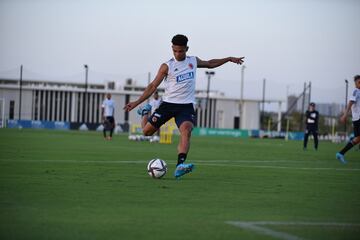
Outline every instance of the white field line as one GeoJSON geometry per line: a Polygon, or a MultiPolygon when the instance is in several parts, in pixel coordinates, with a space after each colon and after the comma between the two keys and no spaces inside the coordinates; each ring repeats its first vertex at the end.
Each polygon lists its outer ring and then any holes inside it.
{"type": "MultiPolygon", "coordinates": [[[[79,160],[71,159],[67,160],[63,159],[53,159],[55,160],[47,159],[17,159],[18,160],[12,159],[0,159],[0,161],[17,161],[21,162],[30,161],[40,161],[57,162],[55,161],[62,162],[68,161],[79,162],[112,162],[116,163],[120,162],[129,163],[144,163],[149,161],[147,160],[79,160]]],[[[297,160],[194,160],[195,163],[284,163],[299,162],[303,162],[305,161],[297,160]]]]}
{"type": "Polygon", "coordinates": [[[326,170],[345,171],[360,171],[360,169],[356,168],[351,169],[349,168],[329,168],[311,167],[298,167],[282,166],[278,166],[260,165],[249,165],[231,164],[202,164],[200,165],[211,166],[221,166],[232,167],[251,168],[256,168],[281,169],[300,170],[326,170]]]}
{"type": "Polygon", "coordinates": [[[275,238],[285,240],[299,240],[303,239],[301,238],[300,237],[283,232],[273,230],[266,227],[263,226],[266,225],[274,225],[278,226],[280,225],[303,226],[311,226],[334,227],[360,227],[360,224],[348,223],[323,222],[286,222],[264,221],[254,222],[238,221],[227,221],[226,223],[234,226],[248,230],[251,230],[255,232],[275,238]]]}
{"type": "MultiPolygon", "coordinates": [[[[360,171],[360,168],[331,168],[309,167],[300,167],[282,166],[260,165],[242,165],[241,163],[276,163],[280,162],[282,163],[286,161],[241,161],[243,160],[235,161],[224,161],[229,163],[220,164],[221,160],[211,161],[202,160],[198,160],[193,162],[196,164],[199,163],[200,166],[238,167],[241,168],[251,168],[274,169],[299,170],[310,170],[333,171],[360,171]],[[230,163],[239,163],[241,164],[228,164],[230,163]]],[[[31,159],[25,160],[21,160],[1,159],[0,162],[33,162],[68,163],[96,163],[129,164],[147,164],[149,160],[51,160],[47,159],[41,160],[31,159]]],[[[168,163],[166,164],[170,165],[174,165],[176,161],[168,163]]],[[[287,162],[291,164],[291,161],[287,162]]]]}
{"type": "Polygon", "coordinates": [[[237,227],[242,228],[246,230],[251,230],[260,234],[269,236],[277,239],[288,240],[301,240],[301,238],[297,237],[297,236],[282,232],[272,230],[268,228],[262,227],[255,224],[244,222],[225,222],[227,223],[237,227]]]}

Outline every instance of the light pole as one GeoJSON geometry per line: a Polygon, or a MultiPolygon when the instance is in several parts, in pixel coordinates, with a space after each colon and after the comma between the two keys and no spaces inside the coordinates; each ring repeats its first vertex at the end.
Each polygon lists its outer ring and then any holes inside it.
{"type": "MultiPolygon", "coordinates": [[[[260,120],[260,127],[261,129],[261,125],[264,120],[264,114],[265,98],[265,92],[266,84],[266,80],[264,77],[263,81],[262,96],[262,108],[260,120]]],[[[265,127],[264,128],[265,130],[265,127]]]]}
{"type": "Polygon", "coordinates": [[[209,123],[208,126],[209,128],[210,122],[210,114],[208,117],[209,111],[210,113],[209,108],[209,98],[210,86],[210,82],[211,76],[215,75],[215,72],[213,71],[206,71],[205,74],[207,75],[208,79],[207,85],[207,89],[206,106],[205,119],[205,123],[209,123]]]}
{"type": "Polygon", "coordinates": [[[19,88],[19,115],[18,119],[21,120],[21,116],[22,100],[22,86],[23,70],[23,65],[21,65],[20,68],[20,73],[19,88]]]}
{"type": "Polygon", "coordinates": [[[242,65],[241,70],[241,83],[240,94],[239,115],[239,129],[241,129],[241,122],[243,121],[241,121],[243,110],[243,103],[244,99],[243,98],[244,82],[244,71],[246,67],[245,65],[242,65]]]}
{"type": "MultiPolygon", "coordinates": [[[[345,79],[345,108],[346,108],[348,101],[348,81],[349,80],[345,79]]],[[[344,126],[344,131],[346,134],[347,130],[347,121],[345,121],[344,126]]]]}
{"type": "Polygon", "coordinates": [[[88,65],[86,64],[84,64],[85,72],[85,88],[83,98],[83,120],[84,124],[86,122],[85,119],[85,115],[86,111],[85,111],[87,104],[86,105],[87,96],[88,80],[88,65]]]}

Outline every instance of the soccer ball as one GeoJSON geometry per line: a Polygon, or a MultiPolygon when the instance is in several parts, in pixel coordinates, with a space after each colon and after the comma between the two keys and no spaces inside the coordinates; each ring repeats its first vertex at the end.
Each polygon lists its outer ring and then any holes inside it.
{"type": "Polygon", "coordinates": [[[148,172],[148,173],[151,177],[156,178],[158,179],[162,177],[166,174],[167,170],[167,165],[165,161],[160,159],[152,159],[148,164],[147,168],[148,172]]]}

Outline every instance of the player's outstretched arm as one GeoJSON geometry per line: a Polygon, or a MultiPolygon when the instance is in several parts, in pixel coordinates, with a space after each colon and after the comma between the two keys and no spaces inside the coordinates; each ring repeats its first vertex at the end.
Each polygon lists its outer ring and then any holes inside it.
{"type": "Polygon", "coordinates": [[[129,103],[125,105],[123,109],[126,111],[130,111],[143,102],[147,99],[155,92],[157,88],[166,76],[168,72],[168,67],[166,64],[162,64],[160,67],[158,72],[155,78],[147,87],[144,91],[142,95],[135,101],[133,102],[129,102],[129,103]]]}
{"type": "Polygon", "coordinates": [[[349,101],[349,102],[346,107],[343,114],[340,118],[340,122],[345,123],[347,118],[347,114],[348,115],[350,111],[352,106],[354,103],[353,101],[349,101]]]}
{"type": "Polygon", "coordinates": [[[207,61],[201,60],[201,59],[197,57],[197,67],[200,68],[215,68],[220,66],[228,62],[232,62],[238,64],[242,64],[244,61],[244,57],[236,58],[238,57],[230,57],[219,59],[212,59],[207,61]]]}

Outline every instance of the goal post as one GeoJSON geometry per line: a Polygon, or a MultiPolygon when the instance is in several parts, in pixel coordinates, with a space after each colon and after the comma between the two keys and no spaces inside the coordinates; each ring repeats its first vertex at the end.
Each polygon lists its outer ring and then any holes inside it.
{"type": "Polygon", "coordinates": [[[5,100],[4,98],[0,98],[0,128],[4,128],[5,126],[5,100]]]}

